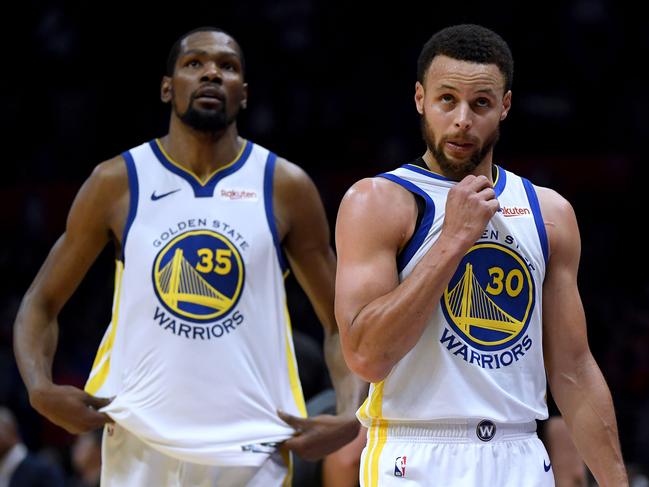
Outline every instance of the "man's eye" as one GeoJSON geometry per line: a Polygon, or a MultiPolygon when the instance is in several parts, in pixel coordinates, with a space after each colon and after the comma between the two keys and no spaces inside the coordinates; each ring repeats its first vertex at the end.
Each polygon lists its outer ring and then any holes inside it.
{"type": "Polygon", "coordinates": [[[186,63],[186,67],[187,66],[194,68],[202,66],[201,65],[200,61],[196,60],[191,60],[186,63]]]}
{"type": "Polygon", "coordinates": [[[483,108],[488,107],[490,106],[490,102],[488,99],[484,98],[478,98],[480,99],[476,100],[476,105],[479,107],[483,108]]]}
{"type": "Polygon", "coordinates": [[[451,103],[454,101],[454,97],[452,95],[448,95],[442,95],[441,98],[440,98],[443,103],[451,103]]]}

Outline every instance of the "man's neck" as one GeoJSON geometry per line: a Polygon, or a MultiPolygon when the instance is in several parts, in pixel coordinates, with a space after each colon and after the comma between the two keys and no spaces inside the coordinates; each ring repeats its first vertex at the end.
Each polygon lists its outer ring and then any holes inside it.
{"type": "MultiPolygon", "coordinates": [[[[492,162],[493,152],[490,151],[479,164],[469,174],[477,176],[482,175],[486,176],[489,180],[489,181],[493,183],[493,164],[492,162]]],[[[425,154],[422,157],[427,166],[431,171],[444,176],[450,179],[458,179],[452,174],[447,174],[440,166],[430,150],[427,150],[425,154]]]]}
{"type": "Polygon", "coordinates": [[[216,170],[229,164],[237,158],[245,141],[238,136],[236,124],[232,123],[223,132],[213,133],[198,131],[172,118],[169,133],[160,139],[162,145],[166,153],[177,163],[193,173],[202,180],[206,179],[216,170]]]}

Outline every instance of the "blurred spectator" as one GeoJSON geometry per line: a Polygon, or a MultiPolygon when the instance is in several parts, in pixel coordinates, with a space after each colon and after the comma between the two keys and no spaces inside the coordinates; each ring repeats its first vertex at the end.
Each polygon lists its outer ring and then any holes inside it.
{"type": "Polygon", "coordinates": [[[63,487],[63,475],[59,468],[46,462],[29,452],[26,446],[21,442],[18,432],[17,424],[13,413],[7,408],[0,406],[0,487],[63,487]]]}
{"type": "Polygon", "coordinates": [[[77,436],[71,450],[71,461],[74,472],[73,476],[65,487],[99,487],[100,483],[101,469],[101,455],[102,429],[98,429],[77,436]]]}

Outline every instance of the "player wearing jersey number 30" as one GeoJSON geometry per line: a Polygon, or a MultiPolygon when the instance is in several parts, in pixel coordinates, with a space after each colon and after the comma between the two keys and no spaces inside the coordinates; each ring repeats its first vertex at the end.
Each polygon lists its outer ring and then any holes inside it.
{"type": "Polygon", "coordinates": [[[580,242],[575,215],[569,203],[554,191],[541,188],[493,163],[493,150],[499,135],[499,126],[512,107],[513,60],[508,46],[500,36],[478,25],[459,25],[440,30],[425,45],[420,53],[414,99],[427,149],[423,156],[390,172],[355,183],[345,196],[339,211],[336,232],[337,254],[336,311],[345,358],[351,369],[371,383],[369,398],[356,414],[368,429],[367,445],[363,453],[360,476],[362,486],[399,485],[408,478],[413,485],[476,486],[554,486],[548,455],[535,434],[535,420],[547,418],[546,378],[581,455],[602,487],[627,485],[610,393],[588,347],[584,314],[577,286],[580,242]]]}
{"type": "Polygon", "coordinates": [[[341,355],[333,310],[335,258],[329,243],[329,230],[317,189],[302,169],[238,135],[236,117],[248,104],[243,55],[239,44],[228,34],[210,26],[185,34],[173,45],[161,87],[161,100],[171,105],[169,133],[100,164],[80,190],[72,206],[65,231],[52,250],[22,302],[15,326],[15,353],[34,408],[56,424],[75,434],[115,422],[104,428],[102,486],[290,486],[290,450],[308,459],[317,459],[351,441],[360,429],[353,412],[358,407],[366,387],[347,370],[341,355]],[[115,243],[117,261],[113,316],[98,351],[84,391],[52,382],[51,368],[57,340],[57,315],[107,242],[115,243]],[[339,414],[307,418],[297,371],[283,281],[289,263],[325,328],[325,352],[336,391],[339,414]]]}

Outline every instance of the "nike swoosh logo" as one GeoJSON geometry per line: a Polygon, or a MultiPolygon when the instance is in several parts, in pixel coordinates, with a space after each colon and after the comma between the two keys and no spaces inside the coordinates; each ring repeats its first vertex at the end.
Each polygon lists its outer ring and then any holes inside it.
{"type": "Polygon", "coordinates": [[[181,190],[179,189],[181,188],[177,189],[158,195],[155,194],[155,190],[151,195],[151,200],[154,201],[155,201],[170,195],[181,190]]]}
{"type": "Polygon", "coordinates": [[[544,471],[547,472],[551,469],[552,464],[551,463],[546,465],[545,460],[544,461],[544,471]]]}

